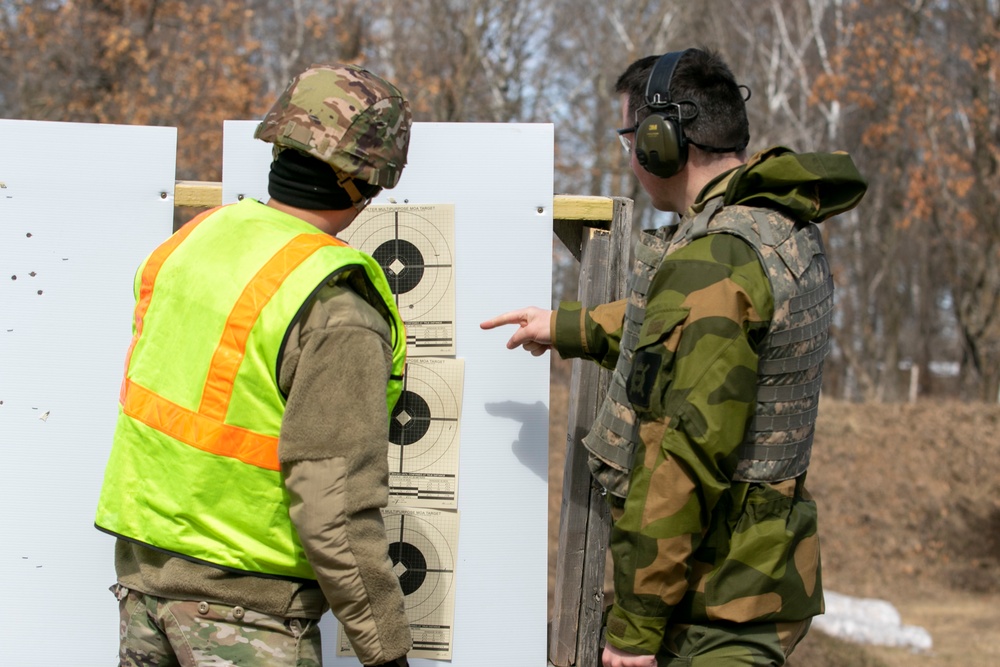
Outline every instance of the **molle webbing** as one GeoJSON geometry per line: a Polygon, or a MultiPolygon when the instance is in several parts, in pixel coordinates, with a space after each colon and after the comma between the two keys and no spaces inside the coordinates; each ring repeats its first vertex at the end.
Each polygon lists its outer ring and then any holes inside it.
{"type": "Polygon", "coordinates": [[[649,287],[668,246],[667,238],[674,227],[642,232],[635,248],[635,261],[628,285],[628,294],[619,356],[608,391],[596,416],[591,430],[583,440],[583,444],[589,451],[588,464],[594,477],[611,494],[622,498],[626,496],[637,435],[637,419],[626,394],[626,379],[630,374],[640,329],[644,319],[649,287]]]}
{"type": "Polygon", "coordinates": [[[748,426],[733,481],[776,482],[799,476],[808,469],[822,381],[822,365],[828,350],[829,330],[833,314],[833,280],[824,254],[818,226],[811,224],[797,224],[775,212],[735,206],[726,207],[708,232],[724,231],[738,235],[754,247],[769,277],[774,305],[774,313],[768,332],[759,347],[755,414],[748,426]]]}
{"type": "Polygon", "coordinates": [[[722,207],[722,197],[708,201],[703,209],[672,241],[668,254],[697,238],[714,233],[728,233],[740,237],[753,247],[769,279],[774,307],[774,313],[767,333],[759,347],[755,412],[746,432],[733,477],[733,481],[776,482],[797,477],[808,468],[822,380],[821,368],[828,349],[829,328],[833,309],[833,282],[823,250],[821,236],[815,224],[797,223],[776,211],[737,205],[722,207]]]}

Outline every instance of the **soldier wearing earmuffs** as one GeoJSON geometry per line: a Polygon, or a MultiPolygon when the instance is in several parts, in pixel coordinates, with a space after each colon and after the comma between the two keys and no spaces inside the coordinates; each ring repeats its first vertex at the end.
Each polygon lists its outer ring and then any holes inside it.
{"type": "Polygon", "coordinates": [[[868,186],[845,153],[798,154],[779,145],[748,155],[750,136],[745,103],[750,94],[716,52],[694,48],[638,59],[617,80],[624,126],[617,131],[633,172],[657,209],[681,214],[679,225],[641,234],[626,300],[590,308],[564,301],[555,312],[534,308],[511,311],[481,324],[482,328],[518,324],[506,347],[522,347],[536,356],[554,348],[564,358],[586,358],[614,370],[612,385],[585,443],[593,476],[606,489],[614,520],[610,548],[613,556],[615,599],[606,614],[604,667],[782,665],[823,607],[816,506],[805,486],[833,308],[833,283],[818,224],[857,205],[868,186]]]}

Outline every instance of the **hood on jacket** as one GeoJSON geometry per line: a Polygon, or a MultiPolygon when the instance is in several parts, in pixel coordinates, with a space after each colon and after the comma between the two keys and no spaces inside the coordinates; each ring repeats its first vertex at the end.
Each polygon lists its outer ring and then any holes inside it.
{"type": "Polygon", "coordinates": [[[755,154],[729,178],[724,198],[725,205],[737,204],[780,209],[795,219],[817,223],[854,208],[867,191],[867,182],[857,169],[851,157],[845,152],[823,153],[795,153],[784,146],[775,146],[755,154]]]}

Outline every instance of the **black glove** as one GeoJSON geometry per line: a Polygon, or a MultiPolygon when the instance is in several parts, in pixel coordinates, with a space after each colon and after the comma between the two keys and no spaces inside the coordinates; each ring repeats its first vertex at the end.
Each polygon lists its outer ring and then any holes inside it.
{"type": "Polygon", "coordinates": [[[375,665],[366,665],[363,667],[409,667],[406,655],[401,657],[396,659],[388,662],[382,663],[375,665]]]}

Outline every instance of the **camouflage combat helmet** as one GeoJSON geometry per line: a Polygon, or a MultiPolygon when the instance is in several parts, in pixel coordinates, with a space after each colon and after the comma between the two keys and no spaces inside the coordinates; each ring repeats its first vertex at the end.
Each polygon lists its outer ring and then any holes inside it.
{"type": "Polygon", "coordinates": [[[282,150],[291,148],[313,156],[333,167],[341,179],[352,178],[385,188],[393,188],[397,183],[406,161],[412,119],[408,103],[396,87],[358,65],[313,65],[292,80],[256,129],[254,137],[274,145],[275,155],[282,150]]]}

